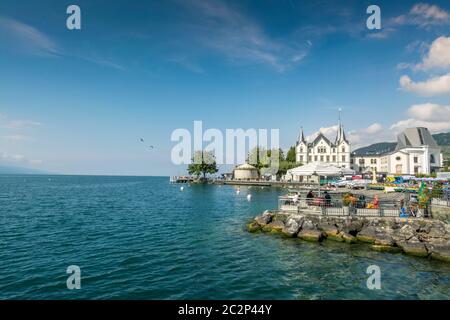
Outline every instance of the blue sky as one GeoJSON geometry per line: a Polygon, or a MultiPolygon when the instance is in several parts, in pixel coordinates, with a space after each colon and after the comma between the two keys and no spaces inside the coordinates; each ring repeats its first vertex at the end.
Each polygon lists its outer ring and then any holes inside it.
{"type": "Polygon", "coordinates": [[[366,9],[372,1],[296,1],[292,0],[228,1],[173,0],[161,1],[19,1],[1,0],[0,8],[0,164],[37,168],[53,172],[72,174],[166,175],[183,173],[183,168],[171,164],[170,151],[175,143],[169,140],[172,131],[178,128],[193,130],[193,120],[202,120],[204,128],[279,128],[282,148],[295,144],[301,125],[309,136],[320,130],[332,136],[339,108],[343,109],[343,121],[354,148],[378,141],[394,140],[397,132],[407,126],[424,125],[434,132],[450,132],[450,4],[446,1],[421,2],[413,1],[377,1],[381,9],[382,29],[377,31],[366,29],[366,9]],[[82,30],[66,29],[66,7],[75,3],[81,8],[82,30]]]}

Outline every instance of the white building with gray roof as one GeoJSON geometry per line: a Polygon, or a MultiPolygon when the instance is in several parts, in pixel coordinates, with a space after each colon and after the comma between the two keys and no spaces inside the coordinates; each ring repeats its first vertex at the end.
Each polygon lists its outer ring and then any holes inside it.
{"type": "Polygon", "coordinates": [[[370,152],[370,149],[365,152],[354,152],[351,157],[352,167],[355,171],[360,173],[375,170],[380,173],[404,175],[430,174],[438,171],[443,164],[443,159],[441,149],[436,142],[427,128],[421,127],[408,128],[398,135],[397,144],[387,145],[385,150],[381,152],[370,152]]]}

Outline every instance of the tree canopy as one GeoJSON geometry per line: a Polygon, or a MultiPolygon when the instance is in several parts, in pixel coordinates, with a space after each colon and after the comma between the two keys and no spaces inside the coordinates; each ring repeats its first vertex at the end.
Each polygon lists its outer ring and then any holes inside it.
{"type": "Polygon", "coordinates": [[[188,165],[188,172],[190,175],[194,175],[198,178],[201,174],[205,180],[207,174],[213,174],[218,172],[216,160],[213,152],[200,151],[196,151],[191,159],[192,163],[188,165]]]}

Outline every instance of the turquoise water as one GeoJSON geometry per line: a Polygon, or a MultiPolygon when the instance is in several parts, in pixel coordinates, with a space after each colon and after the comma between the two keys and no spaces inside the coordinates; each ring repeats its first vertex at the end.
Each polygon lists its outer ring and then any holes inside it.
{"type": "Polygon", "coordinates": [[[372,252],[364,245],[349,245],[331,242],[317,244],[263,234],[249,234],[244,229],[244,223],[265,209],[277,207],[277,196],[284,191],[266,188],[242,188],[238,196],[233,187],[211,185],[186,187],[180,192],[180,185],[169,184],[168,178],[140,177],[38,176],[0,176],[0,299],[353,299],[450,299],[450,266],[440,262],[394,254],[372,252]],[[366,267],[376,264],[381,268],[381,290],[369,290],[366,286],[366,267]],[[69,265],[78,265],[81,269],[81,290],[68,290],[66,269],[69,265]],[[248,192],[253,196],[250,202],[245,199],[248,192]]]}

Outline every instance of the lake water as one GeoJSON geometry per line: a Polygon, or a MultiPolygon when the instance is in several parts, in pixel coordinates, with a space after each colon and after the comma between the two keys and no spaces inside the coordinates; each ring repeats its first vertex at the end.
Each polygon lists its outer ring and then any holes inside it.
{"type": "Polygon", "coordinates": [[[238,196],[233,187],[211,185],[185,186],[184,191],[180,191],[180,185],[170,184],[167,177],[25,176],[0,176],[0,299],[450,299],[450,265],[441,262],[395,254],[373,252],[365,245],[350,245],[328,241],[318,244],[264,234],[249,234],[244,229],[245,223],[265,209],[276,208],[278,195],[286,191],[260,187],[242,188],[238,196]],[[78,265],[81,269],[81,290],[69,290],[66,285],[68,265],[78,265]],[[371,265],[378,265],[381,269],[381,290],[368,290],[366,268],[371,265]],[[252,201],[245,199],[248,193],[252,193],[252,201]]]}

